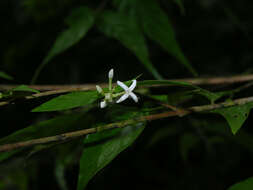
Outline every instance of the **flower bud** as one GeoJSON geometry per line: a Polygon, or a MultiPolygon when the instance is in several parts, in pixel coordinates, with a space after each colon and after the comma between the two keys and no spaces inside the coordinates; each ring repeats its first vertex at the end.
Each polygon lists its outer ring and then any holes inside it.
{"type": "Polygon", "coordinates": [[[112,68],[109,72],[108,76],[111,80],[113,78],[114,72],[112,68]]]}

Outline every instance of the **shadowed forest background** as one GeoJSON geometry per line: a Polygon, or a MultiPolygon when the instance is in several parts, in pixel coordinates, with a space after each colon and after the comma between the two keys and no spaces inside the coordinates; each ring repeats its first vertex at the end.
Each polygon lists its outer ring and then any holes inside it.
{"type": "MultiPolygon", "coordinates": [[[[12,76],[13,80],[4,77],[0,78],[0,90],[4,94],[3,84],[14,85],[20,84],[57,85],[82,84],[97,83],[107,83],[108,70],[114,69],[114,82],[131,80],[141,74],[137,81],[207,77],[227,77],[237,75],[247,75],[252,73],[253,49],[252,37],[253,23],[253,1],[215,0],[188,1],[172,0],[85,0],[1,0],[0,5],[0,20],[2,24],[0,32],[0,71],[12,76]],[[167,28],[160,27],[160,23],[170,23],[167,28]],[[73,40],[73,44],[65,47],[65,42],[73,40]],[[38,74],[38,69],[44,62],[44,66],[38,74]],[[90,25],[88,29],[82,28],[85,24],[90,25]],[[72,38],[79,35],[82,36],[77,40],[72,38]],[[67,34],[59,40],[65,30],[67,34]],[[53,46],[58,38],[58,46],[53,46]]],[[[243,124],[241,129],[234,135],[225,119],[220,115],[212,113],[206,114],[195,113],[182,117],[173,117],[147,122],[145,128],[136,141],[118,155],[110,164],[102,168],[89,182],[86,189],[124,189],[217,190],[225,190],[234,184],[253,176],[253,148],[252,113],[246,116],[247,120],[243,124]]],[[[103,109],[96,106],[86,109],[86,107],[68,110],[38,113],[31,110],[57,96],[53,95],[29,100],[22,98],[27,94],[21,94],[18,98],[6,95],[6,99],[12,103],[0,107],[0,145],[15,142],[59,134],[130,118],[129,114],[149,114],[160,109],[150,98],[160,97],[159,101],[164,101],[175,106],[186,107],[209,104],[203,97],[195,96],[188,101],[181,87],[165,87],[151,88],[144,92],[138,91],[139,103],[135,104],[132,100],[103,109]],[[23,134],[10,137],[10,142],[6,137],[29,126],[43,126],[49,129],[42,132],[34,129],[23,134]],[[64,131],[54,131],[54,126],[64,127],[64,131]],[[58,117],[57,122],[39,124],[58,117]],[[181,97],[185,100],[176,104],[181,97]]],[[[82,152],[83,137],[68,141],[29,147],[11,155],[0,152],[0,190],[37,190],[48,189],[61,190],[84,189],[78,186],[79,162],[82,152]]],[[[212,92],[229,91],[239,88],[246,83],[204,85],[200,87],[212,92]]],[[[238,98],[250,97],[252,93],[252,84],[245,89],[228,95],[216,101],[216,103],[238,98]]],[[[106,141],[108,139],[100,139],[101,142],[88,142],[88,146],[106,141]]],[[[253,185],[245,188],[250,190],[253,185]]],[[[99,105],[98,100],[94,105],[99,105]]]]}

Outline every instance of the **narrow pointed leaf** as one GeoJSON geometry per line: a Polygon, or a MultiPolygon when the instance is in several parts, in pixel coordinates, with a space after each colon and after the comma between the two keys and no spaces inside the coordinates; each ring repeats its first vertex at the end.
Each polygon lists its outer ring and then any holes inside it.
{"type": "Polygon", "coordinates": [[[45,103],[39,106],[32,110],[32,112],[41,112],[54,111],[58,111],[70,109],[78,107],[85,106],[91,104],[98,99],[98,95],[96,91],[87,91],[83,92],[73,92],[65,95],[61,95],[57,97],[52,99],[45,103]]]}
{"type": "Polygon", "coordinates": [[[108,36],[114,38],[118,40],[127,48],[135,54],[140,61],[146,68],[156,79],[161,79],[162,77],[161,76],[153,65],[149,59],[148,51],[144,36],[140,30],[138,25],[134,17],[131,17],[122,13],[120,13],[109,11],[105,11],[101,16],[100,21],[98,24],[99,29],[108,36]]]}
{"type": "Polygon", "coordinates": [[[9,75],[2,71],[0,71],[0,78],[2,78],[8,80],[13,80],[13,77],[9,75]]]}
{"type": "Polygon", "coordinates": [[[82,39],[93,25],[94,23],[95,18],[94,14],[90,8],[82,6],[74,10],[70,16],[66,19],[66,23],[70,26],[58,36],[53,46],[50,50],[48,54],[43,61],[36,71],[34,76],[33,77],[32,82],[33,84],[36,80],[39,74],[44,67],[52,58],[66,50],[74,45],[82,39]]]}
{"type": "Polygon", "coordinates": [[[167,15],[166,14],[160,7],[158,3],[158,1],[153,0],[149,0],[141,1],[143,0],[138,0],[136,1],[137,9],[137,16],[140,20],[140,23],[143,29],[143,30],[148,37],[156,42],[170,54],[173,56],[182,64],[194,75],[198,75],[192,66],[184,55],[176,39],[172,24],[170,22],[167,15]]]}

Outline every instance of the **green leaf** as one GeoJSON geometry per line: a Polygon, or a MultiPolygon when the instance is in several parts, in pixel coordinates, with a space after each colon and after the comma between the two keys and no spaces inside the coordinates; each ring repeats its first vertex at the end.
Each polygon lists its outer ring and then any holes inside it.
{"type": "Polygon", "coordinates": [[[168,95],[151,95],[150,97],[161,102],[169,103],[168,102],[168,95]]]}
{"type": "Polygon", "coordinates": [[[11,91],[18,92],[26,92],[39,93],[39,91],[35,89],[33,89],[25,85],[21,85],[15,88],[11,89],[11,91]]]}
{"type": "Polygon", "coordinates": [[[144,128],[142,123],[138,123],[137,125],[131,126],[126,127],[120,130],[116,129],[117,135],[112,138],[108,138],[108,134],[112,133],[116,130],[111,130],[98,133],[94,134],[87,135],[84,141],[85,146],[80,160],[80,166],[78,182],[78,190],[83,190],[86,186],[92,177],[94,177],[98,171],[99,171],[107,165],[121,152],[133,143],[136,139],[142,132],[144,128]],[[92,139],[102,139],[102,141],[97,143],[87,144],[87,142],[92,142],[92,139]]]}
{"type": "MultiPolygon", "coordinates": [[[[15,142],[31,140],[32,139],[39,138],[56,135],[59,134],[69,131],[77,130],[81,128],[80,125],[77,125],[77,122],[80,122],[83,117],[83,114],[71,114],[69,115],[61,116],[45,121],[38,123],[17,131],[14,133],[8,136],[1,139],[0,140],[0,144],[15,143],[15,142]]],[[[18,152],[19,152],[23,149],[18,149],[20,150],[15,150],[13,151],[0,153],[0,162],[4,160],[5,160],[18,152]]]]}
{"type": "Polygon", "coordinates": [[[249,103],[244,105],[239,105],[223,108],[217,109],[210,112],[215,113],[217,113],[223,116],[227,121],[230,127],[233,134],[236,134],[238,130],[242,127],[243,123],[245,122],[248,117],[250,111],[253,106],[253,103],[249,103]]]}
{"type": "Polygon", "coordinates": [[[165,86],[176,86],[188,88],[193,89],[195,90],[191,91],[193,94],[197,94],[206,97],[212,104],[224,94],[214,93],[199,87],[186,82],[177,81],[163,80],[144,80],[146,81],[142,81],[138,82],[138,86],[154,86],[158,85],[165,86]]]}
{"type": "Polygon", "coordinates": [[[142,33],[139,28],[138,24],[134,18],[129,16],[122,13],[118,13],[110,11],[106,11],[101,14],[100,20],[98,24],[98,27],[106,36],[114,38],[120,41],[123,45],[134,53],[146,68],[156,79],[162,79],[161,75],[157,72],[156,68],[154,67],[149,59],[148,50],[146,44],[145,39],[142,33]]]}
{"type": "Polygon", "coordinates": [[[35,73],[32,80],[33,84],[36,80],[41,71],[48,62],[54,57],[59,54],[63,52],[74,45],[82,39],[93,25],[94,23],[95,17],[93,11],[87,7],[82,6],[74,10],[73,11],[70,16],[66,19],[66,23],[70,26],[58,36],[53,46],[50,50],[48,54],[45,58],[42,63],[38,68],[35,73]]]}
{"type": "Polygon", "coordinates": [[[58,111],[65,110],[74,108],[91,104],[98,99],[98,95],[96,91],[86,91],[84,92],[73,92],[65,95],[61,95],[48,101],[32,110],[32,112],[39,112],[58,111]]]}
{"type": "Polygon", "coordinates": [[[143,30],[148,37],[156,42],[170,54],[173,56],[182,64],[196,77],[197,73],[184,55],[175,37],[173,27],[168,18],[166,14],[160,7],[157,1],[153,0],[146,0],[144,1],[140,0],[136,0],[137,12],[137,18],[141,19],[140,20],[140,23],[143,29],[143,30]]]}
{"type": "Polygon", "coordinates": [[[13,77],[9,75],[4,72],[0,71],[0,78],[2,78],[8,80],[13,80],[13,77]]]}
{"type": "Polygon", "coordinates": [[[83,115],[84,114],[69,114],[71,115],[67,115],[61,116],[35,124],[27,127],[23,129],[19,130],[12,134],[6,137],[0,139],[0,144],[13,143],[20,141],[24,141],[29,140],[33,138],[39,138],[46,137],[49,135],[56,135],[60,133],[65,132],[69,129],[72,130],[71,126],[80,119],[83,115]]]}
{"type": "Polygon", "coordinates": [[[249,178],[243,181],[231,186],[228,190],[249,190],[253,189],[253,177],[249,178]]]}

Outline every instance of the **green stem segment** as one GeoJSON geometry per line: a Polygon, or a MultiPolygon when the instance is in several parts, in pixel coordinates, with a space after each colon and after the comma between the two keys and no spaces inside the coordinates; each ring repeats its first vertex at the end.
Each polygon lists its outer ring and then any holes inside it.
{"type": "Polygon", "coordinates": [[[112,78],[109,78],[109,93],[112,93],[112,78]]]}

